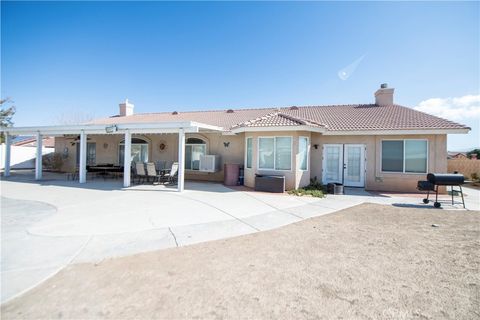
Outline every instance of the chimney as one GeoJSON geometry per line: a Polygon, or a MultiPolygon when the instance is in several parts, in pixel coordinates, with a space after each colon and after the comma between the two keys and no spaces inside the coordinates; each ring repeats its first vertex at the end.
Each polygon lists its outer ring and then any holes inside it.
{"type": "Polygon", "coordinates": [[[134,105],[127,100],[129,99],[126,99],[125,102],[119,104],[119,115],[122,116],[128,116],[133,115],[133,113],[134,105]]]}
{"type": "Polygon", "coordinates": [[[388,88],[388,87],[387,83],[383,83],[380,88],[375,93],[375,104],[380,105],[393,105],[394,101],[393,103],[394,88],[388,88]]]}

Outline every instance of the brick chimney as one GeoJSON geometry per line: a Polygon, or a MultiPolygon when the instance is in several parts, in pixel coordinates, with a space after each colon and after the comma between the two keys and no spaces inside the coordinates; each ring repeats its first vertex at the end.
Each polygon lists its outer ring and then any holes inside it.
{"type": "Polygon", "coordinates": [[[375,104],[380,105],[393,105],[394,88],[388,88],[388,87],[387,83],[383,83],[380,88],[375,93],[375,104]]]}
{"type": "Polygon", "coordinates": [[[128,116],[133,115],[134,105],[127,100],[129,99],[126,99],[125,102],[119,104],[119,115],[122,116],[128,116]]]}

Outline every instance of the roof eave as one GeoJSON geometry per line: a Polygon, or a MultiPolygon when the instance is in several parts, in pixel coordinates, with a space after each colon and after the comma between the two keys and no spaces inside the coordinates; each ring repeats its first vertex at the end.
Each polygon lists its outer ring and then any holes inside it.
{"type": "Polygon", "coordinates": [[[378,130],[367,130],[345,131],[326,131],[323,135],[409,135],[432,134],[466,134],[472,129],[468,128],[453,128],[449,129],[443,128],[445,129],[400,129],[378,130]]]}
{"type": "Polygon", "coordinates": [[[326,132],[326,129],[321,127],[314,127],[306,125],[300,125],[298,126],[276,126],[254,127],[238,127],[231,130],[231,132],[235,133],[250,132],[262,132],[283,131],[306,131],[322,133],[326,132]]]}

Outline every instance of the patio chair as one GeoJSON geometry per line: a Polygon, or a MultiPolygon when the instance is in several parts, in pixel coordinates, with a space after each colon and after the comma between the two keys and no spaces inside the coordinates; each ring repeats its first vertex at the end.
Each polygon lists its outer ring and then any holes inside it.
{"type": "Polygon", "coordinates": [[[178,162],[173,162],[171,169],[162,176],[161,181],[165,183],[166,182],[170,183],[175,184],[177,183],[178,175],[178,166],[179,168],[178,162]]]}
{"type": "Polygon", "coordinates": [[[144,180],[147,179],[147,175],[145,169],[145,167],[143,163],[136,163],[135,166],[135,176],[138,180],[138,183],[140,183],[140,180],[146,181],[144,180]]]}
{"type": "Polygon", "coordinates": [[[157,171],[157,172],[165,169],[166,168],[166,164],[167,164],[165,160],[159,160],[155,162],[155,168],[157,171]]]}
{"type": "Polygon", "coordinates": [[[147,181],[149,181],[149,178],[153,178],[152,184],[153,183],[157,182],[159,183],[162,176],[159,173],[158,175],[154,163],[147,163],[146,166],[147,177],[147,181]]]}
{"type": "Polygon", "coordinates": [[[71,172],[67,172],[66,176],[67,180],[75,180],[79,178],[79,168],[77,165],[71,172]]]}

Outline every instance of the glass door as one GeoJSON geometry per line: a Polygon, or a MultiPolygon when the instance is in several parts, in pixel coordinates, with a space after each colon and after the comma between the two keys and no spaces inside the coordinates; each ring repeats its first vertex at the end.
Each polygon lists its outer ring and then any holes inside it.
{"type": "Polygon", "coordinates": [[[323,147],[323,166],[322,182],[323,184],[334,183],[343,183],[343,144],[325,144],[323,147]]]}
{"type": "Polygon", "coordinates": [[[365,153],[364,155],[365,145],[345,144],[344,149],[344,164],[343,168],[344,174],[344,186],[360,187],[364,187],[365,165],[365,153]]]}

